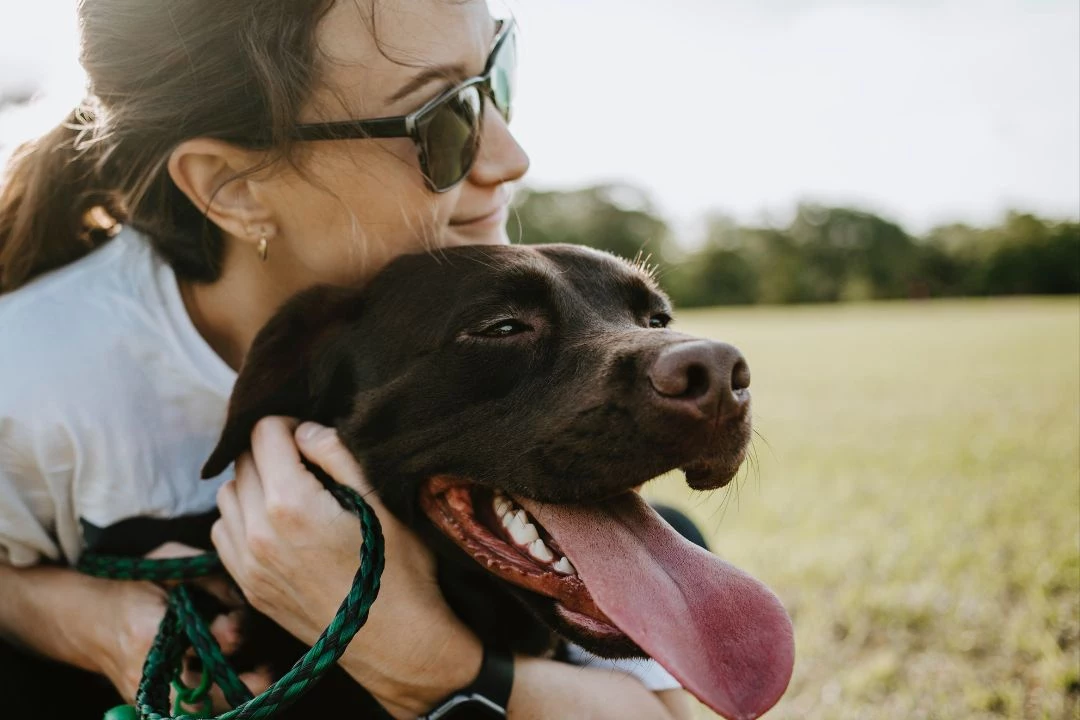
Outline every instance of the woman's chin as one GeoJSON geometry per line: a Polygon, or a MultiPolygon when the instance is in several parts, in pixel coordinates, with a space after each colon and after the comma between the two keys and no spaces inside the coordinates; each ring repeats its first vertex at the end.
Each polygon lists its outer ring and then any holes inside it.
{"type": "Polygon", "coordinates": [[[489,226],[478,224],[470,224],[466,225],[449,225],[443,236],[443,247],[451,247],[469,245],[502,245],[509,244],[509,237],[504,224],[489,226]]]}

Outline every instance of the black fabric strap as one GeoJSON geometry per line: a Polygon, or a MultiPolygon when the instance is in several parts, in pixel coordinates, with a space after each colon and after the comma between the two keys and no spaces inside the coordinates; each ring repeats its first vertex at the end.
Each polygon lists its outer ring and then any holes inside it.
{"type": "Polygon", "coordinates": [[[485,647],[483,659],[479,674],[472,684],[463,691],[481,695],[505,710],[508,706],[514,677],[514,666],[512,654],[501,648],[491,648],[485,647]]]}
{"type": "Polygon", "coordinates": [[[432,710],[418,720],[437,720],[441,718],[476,717],[505,717],[511,693],[514,676],[514,664],[512,654],[500,647],[485,647],[481,666],[478,674],[471,684],[453,693],[442,701],[432,710]],[[482,715],[466,714],[469,710],[482,712],[482,715]]]}

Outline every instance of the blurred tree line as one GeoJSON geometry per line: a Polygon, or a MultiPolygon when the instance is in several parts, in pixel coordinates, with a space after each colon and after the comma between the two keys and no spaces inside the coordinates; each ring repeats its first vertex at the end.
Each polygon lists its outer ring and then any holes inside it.
{"type": "Polygon", "coordinates": [[[937,227],[922,237],[913,237],[897,224],[872,213],[848,208],[802,205],[785,228],[743,226],[720,214],[706,218],[704,244],[690,252],[677,243],[670,228],[657,214],[646,193],[626,185],[602,185],[569,192],[522,190],[516,199],[510,227],[511,237],[530,244],[564,242],[590,245],[629,258],[646,253],[658,265],[661,284],[679,306],[768,303],[834,302],[856,300],[1023,294],[1080,294],[1080,223],[1051,221],[1028,214],[1010,213],[999,226],[984,228],[958,224],[937,227]]]}

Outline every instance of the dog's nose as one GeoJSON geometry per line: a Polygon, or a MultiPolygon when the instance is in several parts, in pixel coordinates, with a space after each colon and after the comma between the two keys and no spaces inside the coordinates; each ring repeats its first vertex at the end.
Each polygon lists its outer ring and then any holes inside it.
{"type": "Polygon", "coordinates": [[[705,340],[697,340],[668,346],[662,350],[648,371],[648,376],[653,389],[669,403],[673,401],[681,408],[703,413],[709,417],[716,415],[722,420],[742,414],[749,404],[750,369],[740,351],[728,344],[705,340]]]}

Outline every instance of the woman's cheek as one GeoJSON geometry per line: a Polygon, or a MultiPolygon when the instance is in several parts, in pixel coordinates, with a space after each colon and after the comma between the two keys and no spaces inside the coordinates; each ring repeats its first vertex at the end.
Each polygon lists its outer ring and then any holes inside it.
{"type": "Polygon", "coordinates": [[[284,233],[296,260],[321,282],[347,283],[365,280],[398,255],[464,243],[454,237],[448,225],[460,195],[459,188],[440,194],[430,192],[417,169],[396,160],[386,163],[373,163],[368,172],[358,172],[350,161],[353,172],[346,175],[339,166],[334,173],[324,172],[316,179],[325,183],[325,190],[303,182],[280,194],[276,202],[284,233]],[[380,169],[383,173],[377,180],[371,173],[380,169]]]}

